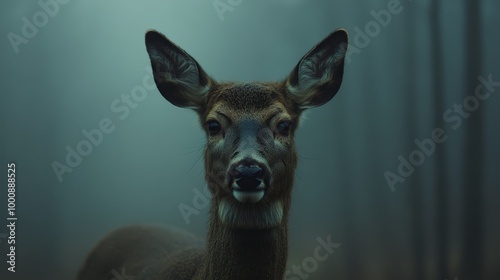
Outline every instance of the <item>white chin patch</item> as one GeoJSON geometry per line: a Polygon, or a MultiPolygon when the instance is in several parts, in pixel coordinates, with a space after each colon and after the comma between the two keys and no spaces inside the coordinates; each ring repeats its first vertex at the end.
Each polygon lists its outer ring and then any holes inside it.
{"type": "Polygon", "coordinates": [[[281,201],[275,201],[264,204],[261,204],[257,206],[249,203],[241,203],[232,199],[224,198],[221,201],[218,207],[218,213],[221,223],[232,228],[249,229],[267,229],[276,227],[280,225],[283,219],[283,206],[281,201]]]}
{"type": "Polygon", "coordinates": [[[255,203],[261,200],[264,196],[265,192],[264,190],[254,191],[245,191],[233,190],[232,192],[234,197],[240,202],[244,203],[247,202],[251,203],[255,203]]]}

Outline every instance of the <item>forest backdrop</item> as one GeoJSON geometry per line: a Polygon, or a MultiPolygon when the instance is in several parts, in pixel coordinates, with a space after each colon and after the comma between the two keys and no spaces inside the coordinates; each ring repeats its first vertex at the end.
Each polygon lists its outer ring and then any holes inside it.
{"type": "Polygon", "coordinates": [[[333,30],[344,27],[351,36],[342,89],[331,102],[310,112],[295,136],[300,156],[290,219],[288,279],[354,279],[457,280],[500,279],[500,187],[500,154],[499,109],[500,75],[499,0],[446,0],[313,1],[297,0],[251,1],[241,0],[135,1],[22,0],[0,3],[1,64],[0,125],[1,192],[0,279],[72,279],[90,248],[110,229],[136,223],[174,226],[205,236],[208,207],[203,179],[202,149],[205,138],[194,113],[172,106],[152,87],[149,61],[144,44],[144,33],[149,29],[159,30],[194,57],[210,75],[219,80],[257,81],[282,79],[290,72],[303,54],[333,30]],[[14,161],[17,171],[16,204],[16,273],[7,271],[7,187],[7,163],[14,161]],[[338,246],[323,260],[314,259],[314,249],[328,238],[338,246]],[[95,128],[102,131],[103,138],[89,146],[84,143],[95,128]]]}

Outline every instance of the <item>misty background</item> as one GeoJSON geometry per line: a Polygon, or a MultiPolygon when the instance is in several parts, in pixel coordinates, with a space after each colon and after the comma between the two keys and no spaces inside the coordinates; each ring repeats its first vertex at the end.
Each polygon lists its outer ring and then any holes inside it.
{"type": "MultiPolygon", "coordinates": [[[[350,33],[350,50],[341,90],[329,104],[310,110],[295,137],[300,157],[296,178],[290,220],[288,268],[314,256],[318,236],[342,244],[308,275],[307,279],[500,279],[500,232],[500,177],[499,86],[483,101],[473,97],[481,78],[500,81],[499,0],[421,1],[400,0],[325,1],[285,0],[263,1],[76,1],[60,0],[49,16],[37,1],[3,1],[0,5],[1,62],[0,127],[1,190],[0,279],[72,279],[92,246],[111,229],[129,224],[153,224],[177,227],[205,237],[209,207],[196,207],[193,198],[204,189],[202,151],[205,138],[194,112],[171,105],[153,88],[129,105],[121,97],[139,92],[151,75],[143,36],[148,29],[157,29],[193,56],[209,75],[218,80],[263,81],[284,79],[304,54],[333,30],[343,27],[350,33]],[[7,162],[16,162],[16,273],[7,272],[7,162]],[[67,165],[68,148],[76,150],[79,143],[87,139],[82,130],[91,131],[107,120],[113,128],[74,168],[67,165]],[[413,154],[419,162],[416,140],[431,139],[435,128],[442,128],[447,139],[422,159],[409,176],[402,176],[397,168],[413,154]],[[178,208],[183,204],[199,211],[185,219],[178,208]],[[53,166],[55,161],[72,169],[58,177],[53,166]],[[452,110],[464,101],[473,110],[463,115],[452,110]],[[390,11],[390,18],[375,19],[383,11],[390,11]],[[27,21],[36,26],[36,33],[25,26],[27,21]]],[[[306,279],[292,272],[286,279],[306,279]]],[[[486,85],[479,91],[486,97],[486,85]]]]}

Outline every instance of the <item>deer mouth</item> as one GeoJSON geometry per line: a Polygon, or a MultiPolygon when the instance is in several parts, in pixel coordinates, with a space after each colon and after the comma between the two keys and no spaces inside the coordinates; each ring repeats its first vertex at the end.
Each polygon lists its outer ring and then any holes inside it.
{"type": "Polygon", "coordinates": [[[230,188],[234,198],[240,202],[245,203],[255,203],[261,200],[265,195],[269,188],[269,184],[266,180],[257,178],[247,178],[243,177],[241,178],[233,179],[231,183],[230,188]]]}
{"type": "Polygon", "coordinates": [[[254,203],[258,202],[263,198],[267,191],[268,187],[267,188],[266,186],[261,188],[253,190],[243,190],[238,188],[232,187],[231,190],[234,197],[234,198],[240,202],[245,203],[254,203]]]}
{"type": "Polygon", "coordinates": [[[242,203],[254,203],[258,202],[263,198],[270,186],[270,173],[267,166],[249,158],[246,158],[231,166],[227,175],[229,189],[236,200],[242,203]]]}

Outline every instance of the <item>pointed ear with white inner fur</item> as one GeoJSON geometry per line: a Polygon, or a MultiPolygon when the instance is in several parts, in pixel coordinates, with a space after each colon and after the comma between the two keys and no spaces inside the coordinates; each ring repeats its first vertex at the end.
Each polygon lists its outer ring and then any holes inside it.
{"type": "Polygon", "coordinates": [[[154,77],[156,85],[162,96],[174,105],[180,107],[184,107],[198,110],[203,102],[204,97],[214,82],[203,70],[200,66],[191,56],[160,33],[152,30],[147,32],[145,38],[146,46],[151,62],[154,77]]]}
{"type": "Polygon", "coordinates": [[[348,36],[345,30],[339,29],[329,35],[307,53],[300,61],[286,80],[286,85],[291,98],[296,102],[301,109],[305,109],[323,105],[333,98],[339,89],[342,81],[344,66],[344,61],[347,50],[348,42],[348,36]]]}

